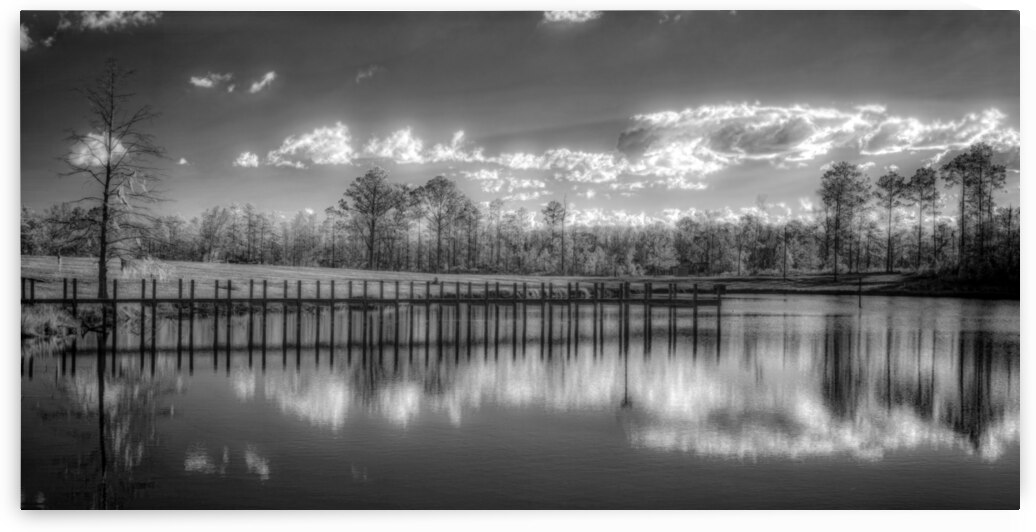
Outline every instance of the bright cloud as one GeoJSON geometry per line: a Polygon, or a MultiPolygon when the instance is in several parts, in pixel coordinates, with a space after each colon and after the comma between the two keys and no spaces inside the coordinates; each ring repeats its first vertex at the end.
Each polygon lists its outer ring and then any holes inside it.
{"type": "Polygon", "coordinates": [[[333,126],[318,128],[311,132],[296,136],[290,136],[285,139],[280,147],[268,153],[266,159],[267,164],[278,166],[289,166],[297,168],[306,168],[308,163],[319,165],[332,165],[349,164],[355,156],[351,143],[352,139],[348,127],[337,121],[333,126]]]}
{"type": "Polygon", "coordinates": [[[517,177],[497,169],[490,169],[482,168],[474,171],[464,171],[460,174],[470,180],[477,182],[484,192],[496,194],[504,193],[508,195],[503,199],[518,199],[518,197],[534,198],[546,194],[547,183],[541,179],[517,177]]]}
{"type": "MultiPolygon", "coordinates": [[[[541,152],[506,152],[490,155],[468,141],[463,131],[457,131],[449,141],[430,145],[407,127],[383,137],[371,136],[355,151],[349,129],[340,122],[299,136],[291,136],[267,155],[264,164],[305,168],[310,164],[349,164],[358,159],[380,159],[400,165],[450,164],[450,170],[476,183],[484,192],[520,198],[544,194],[548,184],[568,188],[589,199],[602,193],[628,197],[645,190],[701,190],[707,188],[709,180],[725,170],[749,162],[768,164],[778,169],[814,167],[826,157],[845,156],[835,150],[850,151],[860,158],[904,153],[935,152],[939,158],[979,141],[990,142],[998,150],[1018,153],[1019,133],[1007,125],[1005,115],[995,109],[971,114],[955,121],[924,121],[892,115],[880,104],[838,109],[798,105],[785,107],[742,103],[636,115],[618,137],[616,149],[595,152],[554,146],[541,152]]],[[[876,171],[880,162],[864,160],[861,169],[876,171]]]]}
{"type": "Polygon", "coordinates": [[[544,11],[543,23],[564,23],[571,24],[584,23],[599,18],[603,13],[599,11],[544,11]]]}
{"type": "Polygon", "coordinates": [[[230,81],[234,76],[230,73],[225,73],[223,74],[211,72],[203,76],[190,78],[190,83],[196,87],[205,88],[212,88],[230,81]]]}
{"type": "Polygon", "coordinates": [[[374,137],[369,140],[364,147],[363,155],[367,157],[391,159],[399,164],[417,164],[424,163],[426,159],[423,153],[423,141],[413,135],[411,128],[406,128],[395,132],[383,139],[374,137]]]}
{"type": "Polygon", "coordinates": [[[244,152],[234,161],[233,166],[237,167],[252,168],[257,167],[259,163],[258,157],[256,154],[249,152],[244,152]]]}
{"type": "Polygon", "coordinates": [[[33,47],[33,41],[29,35],[28,29],[24,24],[20,24],[20,43],[21,51],[25,51],[33,47]]]}
{"type": "Polygon", "coordinates": [[[90,133],[72,146],[68,161],[77,168],[83,168],[103,166],[109,161],[109,155],[113,162],[118,162],[127,155],[127,150],[121,142],[116,140],[109,151],[107,145],[107,135],[99,133],[90,133]]]}
{"type": "Polygon", "coordinates": [[[178,162],[177,164],[183,166],[188,165],[189,163],[185,158],[181,157],[178,162]]]}
{"type": "Polygon", "coordinates": [[[475,148],[471,150],[466,149],[465,131],[457,131],[454,134],[449,145],[437,144],[426,154],[426,158],[432,162],[464,162],[468,163],[485,161],[482,148],[475,148]]]}
{"type": "Polygon", "coordinates": [[[371,65],[358,71],[355,77],[355,83],[359,84],[365,80],[373,77],[377,74],[386,70],[385,68],[379,65],[371,65]]]}
{"type": "Polygon", "coordinates": [[[838,148],[855,148],[863,155],[884,155],[911,152],[959,149],[978,141],[988,142],[1001,152],[1018,148],[1019,133],[1006,126],[1004,114],[994,109],[967,115],[959,121],[929,122],[892,115],[882,106],[872,105],[845,110],[798,105],[785,107],[743,103],[701,107],[633,116],[632,125],[619,136],[618,149],[633,161],[633,166],[643,165],[645,171],[661,175],[707,175],[747,161],[768,161],[778,167],[800,166],[838,148]]]}
{"type": "Polygon", "coordinates": [[[261,79],[252,83],[249,89],[249,92],[254,94],[264,89],[272,83],[276,78],[276,74],[273,70],[265,74],[261,79]]]}
{"type": "Polygon", "coordinates": [[[104,32],[117,31],[153,24],[163,15],[159,12],[145,11],[82,11],[84,12],[63,14],[59,21],[58,29],[62,30],[74,27],[84,30],[95,30],[104,32]]]}

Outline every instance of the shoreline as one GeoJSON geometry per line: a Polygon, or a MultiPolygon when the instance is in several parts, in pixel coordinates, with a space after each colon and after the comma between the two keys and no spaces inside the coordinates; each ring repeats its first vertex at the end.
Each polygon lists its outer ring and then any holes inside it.
{"type": "MultiPolygon", "coordinates": [[[[176,296],[178,278],[197,281],[198,297],[209,297],[216,282],[232,281],[236,297],[246,298],[249,280],[256,280],[255,295],[259,296],[261,281],[268,281],[271,297],[280,297],[285,279],[289,281],[289,297],[294,297],[298,281],[302,281],[304,294],[315,294],[315,283],[322,282],[325,294],[333,280],[339,282],[336,293],[343,294],[349,281],[373,283],[375,291],[380,280],[386,283],[386,296],[394,292],[395,283],[407,291],[411,282],[422,290],[424,283],[441,284],[450,289],[455,283],[479,285],[497,282],[504,286],[516,283],[529,283],[529,289],[552,283],[555,287],[569,283],[657,283],[661,286],[674,282],[684,285],[698,284],[702,292],[711,292],[717,284],[725,286],[725,294],[820,295],[858,295],[861,291],[865,295],[916,297],[948,297],[991,300],[1020,300],[1020,285],[976,283],[928,274],[874,272],[843,274],[835,282],[831,273],[798,273],[784,278],[780,275],[700,276],[643,275],[639,277],[534,275],[479,273],[434,273],[244,264],[210,263],[170,261],[164,263],[158,292],[164,297],[176,296]]],[[[52,298],[62,296],[62,278],[79,278],[79,293],[90,298],[96,293],[97,259],[65,256],[60,267],[55,256],[21,256],[21,277],[37,280],[37,298],[52,298]]],[[[144,275],[124,275],[117,266],[110,268],[110,278],[119,280],[121,293],[128,297],[139,294],[140,281],[144,279],[150,291],[151,277],[144,275]]]]}

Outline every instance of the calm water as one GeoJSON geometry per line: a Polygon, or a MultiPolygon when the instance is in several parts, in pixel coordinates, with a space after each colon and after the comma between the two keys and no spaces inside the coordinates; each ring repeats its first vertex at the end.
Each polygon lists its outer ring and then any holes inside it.
{"type": "Polygon", "coordinates": [[[212,316],[195,320],[192,355],[186,321],[178,353],[176,319],[158,322],[156,352],[139,353],[138,323],[120,324],[117,353],[99,356],[95,337],[80,339],[76,351],[25,346],[22,353],[22,507],[36,508],[1017,508],[1019,499],[1019,303],[910,298],[866,298],[861,312],[854,297],[778,297],[726,298],[719,332],[711,309],[702,312],[696,334],[688,310],[680,310],[676,338],[669,335],[667,310],[655,309],[649,335],[645,334],[642,308],[632,306],[629,338],[621,339],[617,308],[605,309],[595,329],[592,309],[583,307],[578,322],[561,307],[546,315],[530,304],[525,314],[501,306],[498,316],[444,309],[444,314],[385,310],[379,341],[378,313],[353,313],[350,339],[348,313],[338,310],[332,350],[328,313],[304,315],[302,324],[271,311],[263,328],[261,314],[234,316],[228,350],[224,315],[214,338],[212,316]]]}

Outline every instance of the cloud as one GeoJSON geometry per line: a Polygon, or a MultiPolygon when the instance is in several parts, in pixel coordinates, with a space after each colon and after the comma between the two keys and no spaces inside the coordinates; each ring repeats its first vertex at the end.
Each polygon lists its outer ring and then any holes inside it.
{"type": "Polygon", "coordinates": [[[238,158],[233,163],[233,167],[254,168],[258,166],[259,162],[258,157],[256,154],[247,151],[240,154],[238,158]]]}
{"type": "Polygon", "coordinates": [[[77,28],[81,30],[93,30],[105,32],[129,29],[136,27],[150,25],[156,23],[162,16],[161,12],[143,11],[84,11],[65,13],[61,14],[57,30],[63,30],[71,28],[77,28]]]}
{"type": "Polygon", "coordinates": [[[509,194],[503,199],[511,199],[522,201],[546,194],[547,183],[540,179],[517,177],[497,169],[481,168],[473,171],[462,171],[461,175],[470,180],[476,181],[484,192],[497,194],[502,193],[509,194]]]}
{"type": "Polygon", "coordinates": [[[78,142],[73,144],[68,160],[76,167],[81,168],[104,166],[109,160],[109,154],[113,161],[117,162],[127,155],[127,150],[121,142],[116,140],[110,152],[106,149],[107,141],[106,135],[98,133],[90,133],[78,142]]]}
{"type": "Polygon", "coordinates": [[[252,83],[250,87],[249,92],[254,94],[264,89],[272,83],[276,78],[276,74],[273,70],[265,74],[261,79],[257,81],[252,83]]]}
{"type": "Polygon", "coordinates": [[[379,65],[371,65],[367,67],[359,70],[358,69],[355,79],[355,83],[359,84],[365,80],[373,77],[377,74],[388,70],[379,65]]]}
{"type": "Polygon", "coordinates": [[[662,176],[687,175],[705,176],[748,161],[767,161],[778,167],[795,167],[840,148],[856,149],[861,155],[885,155],[909,152],[955,150],[978,141],[991,142],[1000,152],[1018,148],[1019,133],[1007,126],[1004,114],[995,109],[969,114],[957,121],[929,122],[892,115],[882,106],[870,105],[844,110],[797,105],[786,107],[743,103],[701,107],[633,116],[631,125],[619,136],[618,150],[630,159],[632,167],[662,176]]]}
{"type": "Polygon", "coordinates": [[[318,165],[338,165],[351,163],[356,155],[351,145],[351,137],[348,127],[337,121],[333,126],[318,128],[311,132],[296,136],[290,136],[285,139],[280,147],[268,153],[266,159],[266,163],[275,166],[288,166],[302,169],[307,167],[307,163],[318,165]]]}
{"type": "Polygon", "coordinates": [[[413,135],[412,130],[408,127],[393,133],[383,139],[373,137],[364,145],[363,156],[368,157],[390,159],[399,164],[417,164],[424,163],[426,159],[423,153],[423,141],[413,135]]]}
{"type": "Polygon", "coordinates": [[[545,11],[541,22],[551,24],[575,24],[584,23],[599,18],[603,13],[599,11],[545,11]]]}
{"type": "MultiPolygon", "coordinates": [[[[200,77],[191,77],[189,81],[192,85],[202,88],[213,88],[228,82],[233,78],[233,74],[229,73],[222,74],[209,72],[208,74],[200,77]]],[[[229,92],[233,90],[231,85],[229,92]]]]}
{"type": "Polygon", "coordinates": [[[21,51],[26,51],[33,47],[34,43],[29,34],[29,30],[25,24],[20,24],[20,41],[21,51]]]}
{"type": "Polygon", "coordinates": [[[659,24],[674,23],[674,24],[680,21],[683,17],[684,13],[680,12],[672,12],[662,11],[659,17],[659,24]]]}
{"type": "Polygon", "coordinates": [[[442,144],[437,144],[430,149],[426,155],[427,159],[432,162],[463,162],[468,163],[485,161],[482,148],[478,147],[471,150],[466,149],[465,131],[456,131],[452,138],[450,144],[446,145],[442,144]]]}
{"type": "Polygon", "coordinates": [[[177,164],[182,166],[189,165],[189,163],[185,158],[181,157],[178,162],[177,164]]]}

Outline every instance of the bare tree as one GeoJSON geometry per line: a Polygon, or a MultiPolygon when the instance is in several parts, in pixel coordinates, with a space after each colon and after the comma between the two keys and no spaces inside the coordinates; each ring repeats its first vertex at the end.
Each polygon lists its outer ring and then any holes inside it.
{"type": "Polygon", "coordinates": [[[150,105],[137,106],[133,104],[134,94],[125,90],[134,71],[123,68],[113,59],[109,59],[96,81],[78,90],[89,103],[89,131],[70,133],[71,151],[61,158],[68,168],[62,175],[85,177],[93,186],[93,194],[79,200],[98,207],[101,214],[93,220],[97,224],[98,244],[98,297],[107,298],[108,260],[114,256],[125,256],[125,242],[147,238],[155,220],[149,213],[149,206],[160,200],[156,187],[159,176],[155,163],[164,157],[163,150],[154,143],[153,135],[145,131],[144,127],[159,115],[150,105]]]}

